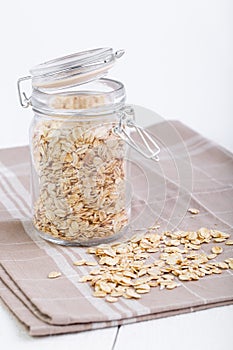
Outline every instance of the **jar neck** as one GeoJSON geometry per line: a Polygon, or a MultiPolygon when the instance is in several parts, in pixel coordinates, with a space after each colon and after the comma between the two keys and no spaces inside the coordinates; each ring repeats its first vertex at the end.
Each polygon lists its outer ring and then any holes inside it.
{"type": "Polygon", "coordinates": [[[123,84],[114,80],[102,78],[88,83],[84,85],[67,88],[52,90],[34,88],[32,94],[30,101],[33,109],[35,113],[50,116],[68,116],[72,117],[91,116],[97,116],[111,114],[119,111],[124,107],[126,98],[123,84]]]}

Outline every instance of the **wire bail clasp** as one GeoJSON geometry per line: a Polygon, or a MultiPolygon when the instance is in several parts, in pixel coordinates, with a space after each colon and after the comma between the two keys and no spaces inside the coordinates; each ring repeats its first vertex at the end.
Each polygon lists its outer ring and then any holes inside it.
{"type": "Polygon", "coordinates": [[[136,124],[134,120],[134,112],[133,107],[127,106],[120,115],[119,124],[115,126],[113,130],[115,134],[116,134],[123,140],[131,147],[144,156],[145,158],[154,160],[159,162],[159,158],[158,154],[160,153],[160,148],[157,143],[153,135],[148,132],[142,127],[136,124]],[[133,128],[135,132],[134,134],[134,138],[129,134],[133,128]]]}
{"type": "Polygon", "coordinates": [[[27,97],[25,92],[23,91],[22,90],[21,84],[23,81],[30,80],[31,78],[31,76],[27,76],[25,77],[19,78],[17,82],[17,86],[18,90],[19,100],[22,107],[25,108],[30,107],[28,106],[32,103],[30,103],[30,98],[27,97]]]}

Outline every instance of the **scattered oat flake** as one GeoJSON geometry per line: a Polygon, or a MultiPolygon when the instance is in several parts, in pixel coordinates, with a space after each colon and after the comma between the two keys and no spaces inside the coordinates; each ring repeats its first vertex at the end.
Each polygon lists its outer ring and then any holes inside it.
{"type": "Polygon", "coordinates": [[[118,298],[116,297],[108,296],[104,299],[108,302],[113,303],[118,301],[118,298]]]}
{"type": "Polygon", "coordinates": [[[219,262],[218,264],[218,268],[219,267],[222,269],[228,269],[229,267],[227,263],[223,262],[219,262]]]}
{"type": "Polygon", "coordinates": [[[87,253],[91,254],[95,254],[96,252],[96,248],[92,247],[88,247],[90,248],[87,248],[87,253]]]}
{"type": "Polygon", "coordinates": [[[118,290],[120,291],[114,290],[116,291],[111,292],[110,296],[115,297],[119,297],[123,295],[124,293],[123,289],[122,291],[118,290]]]}
{"type": "Polygon", "coordinates": [[[146,275],[148,271],[147,269],[141,269],[138,273],[138,277],[140,277],[146,275]]]}
{"type": "Polygon", "coordinates": [[[215,274],[221,274],[222,272],[222,270],[216,267],[217,268],[215,268],[211,271],[215,274]]]}
{"type": "Polygon", "coordinates": [[[150,248],[146,250],[148,251],[146,252],[151,253],[155,253],[159,251],[159,248],[150,248]]]}
{"type": "Polygon", "coordinates": [[[223,248],[219,246],[215,246],[213,247],[212,247],[211,251],[213,252],[211,253],[218,254],[219,254],[223,252],[223,248]]]}
{"type": "Polygon", "coordinates": [[[52,279],[57,278],[61,276],[61,272],[53,271],[48,274],[48,278],[52,279]]]}
{"type": "Polygon", "coordinates": [[[222,237],[224,238],[220,237],[218,238],[214,238],[214,240],[213,241],[217,243],[221,243],[226,241],[226,238],[222,237]]]}
{"type": "Polygon", "coordinates": [[[199,214],[200,211],[197,209],[193,208],[189,208],[188,211],[189,212],[192,214],[197,215],[195,214],[199,214]]]}
{"type": "Polygon", "coordinates": [[[142,297],[132,288],[128,288],[126,292],[126,294],[130,297],[137,299],[139,299],[142,297]]]}
{"type": "Polygon", "coordinates": [[[138,276],[136,274],[130,271],[123,271],[123,276],[128,277],[135,278],[138,276]]]}
{"type": "Polygon", "coordinates": [[[187,237],[188,239],[192,241],[196,240],[198,236],[197,232],[189,232],[189,233],[187,237]]]}
{"type": "Polygon", "coordinates": [[[101,271],[100,269],[95,269],[90,271],[90,275],[98,275],[102,272],[101,271]]]}
{"type": "Polygon", "coordinates": [[[128,294],[127,293],[123,293],[122,297],[124,297],[126,299],[132,299],[132,297],[128,296],[128,294]]]}
{"type": "Polygon", "coordinates": [[[97,262],[89,261],[87,261],[86,260],[85,265],[90,266],[96,266],[97,264],[97,262]]]}
{"type": "Polygon", "coordinates": [[[190,281],[191,279],[189,275],[181,274],[180,273],[179,278],[180,280],[185,281],[190,281]]]}
{"type": "Polygon", "coordinates": [[[92,280],[93,276],[87,275],[83,276],[79,279],[79,282],[87,282],[92,280]]]}
{"type": "Polygon", "coordinates": [[[233,240],[229,240],[224,244],[227,245],[233,245],[233,240]]]}
{"type": "Polygon", "coordinates": [[[145,289],[138,288],[136,291],[138,292],[136,293],[142,294],[149,293],[150,290],[148,289],[149,290],[145,289]]]}
{"type": "Polygon", "coordinates": [[[166,285],[166,289],[169,289],[170,290],[175,288],[179,286],[179,284],[175,282],[172,282],[166,285]]]}
{"type": "Polygon", "coordinates": [[[156,280],[152,280],[148,282],[148,285],[151,287],[157,287],[158,286],[158,282],[156,280]]]}
{"type": "Polygon", "coordinates": [[[72,265],[79,266],[85,265],[86,261],[87,260],[81,259],[83,260],[79,260],[72,263],[74,264],[72,265]]]}
{"type": "Polygon", "coordinates": [[[142,298],[144,293],[150,293],[151,288],[159,286],[161,290],[165,289],[170,290],[182,285],[179,280],[185,283],[188,281],[197,281],[206,276],[213,274],[222,274],[225,270],[233,268],[233,258],[227,258],[222,262],[218,262],[214,260],[224,249],[220,246],[213,246],[210,254],[198,250],[205,244],[211,243],[216,241],[220,243],[229,238],[229,235],[212,229],[202,228],[196,231],[183,231],[156,233],[152,233],[148,230],[144,235],[136,235],[127,241],[110,244],[103,244],[93,248],[88,248],[90,254],[95,254],[97,261],[96,263],[84,261],[84,265],[98,265],[98,267],[90,271],[89,274],[80,278],[80,282],[84,282],[89,283],[90,287],[94,290],[93,296],[103,298],[109,302],[116,302],[121,297],[134,300],[142,298]],[[153,252],[158,252],[155,261],[153,252]]]}
{"type": "Polygon", "coordinates": [[[94,297],[105,297],[106,295],[107,294],[103,291],[94,291],[93,294],[94,297]]]}
{"type": "Polygon", "coordinates": [[[136,285],[137,291],[139,289],[143,290],[150,291],[150,286],[146,283],[142,284],[141,284],[137,286],[136,285]]]}
{"type": "Polygon", "coordinates": [[[112,289],[108,283],[104,282],[100,282],[99,287],[100,285],[101,290],[106,293],[110,293],[112,289]]]}
{"type": "Polygon", "coordinates": [[[217,254],[210,254],[206,257],[210,260],[215,259],[217,256],[217,254]]]}

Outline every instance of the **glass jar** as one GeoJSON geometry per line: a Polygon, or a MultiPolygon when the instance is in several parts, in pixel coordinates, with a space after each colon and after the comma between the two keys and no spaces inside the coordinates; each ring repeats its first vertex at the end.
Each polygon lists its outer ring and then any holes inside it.
{"type": "Polygon", "coordinates": [[[123,84],[103,77],[117,58],[121,57],[124,51],[118,51],[114,53],[112,49],[95,49],[50,61],[37,66],[30,70],[32,76],[19,79],[18,84],[20,100],[23,107],[31,105],[34,112],[34,117],[30,130],[30,142],[32,173],[32,191],[33,223],[40,236],[49,241],[65,245],[91,245],[106,242],[118,237],[126,231],[130,220],[130,197],[127,184],[127,143],[141,153],[145,153],[142,147],[137,145],[130,135],[130,129],[134,128],[142,136],[144,147],[148,148],[150,141],[157,148],[146,157],[157,159],[159,149],[142,129],[134,124],[132,109],[125,106],[125,90],[123,84]],[[31,78],[33,90],[31,97],[27,98],[21,90],[20,83],[31,78]]]}

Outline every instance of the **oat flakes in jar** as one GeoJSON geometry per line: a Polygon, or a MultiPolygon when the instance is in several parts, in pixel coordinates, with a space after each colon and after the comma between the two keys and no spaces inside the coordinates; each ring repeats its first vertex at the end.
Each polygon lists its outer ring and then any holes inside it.
{"type": "Polygon", "coordinates": [[[125,90],[122,83],[111,79],[103,78],[116,60],[121,57],[124,51],[120,50],[116,52],[109,48],[101,48],[78,53],[43,63],[30,70],[31,76],[18,79],[18,87],[20,102],[23,107],[32,107],[34,115],[30,130],[30,142],[32,173],[31,177],[33,217],[33,224],[41,237],[51,242],[64,245],[90,245],[102,243],[115,239],[126,232],[130,221],[130,195],[127,184],[127,146],[131,146],[148,158],[157,159],[159,150],[153,139],[141,128],[134,123],[133,109],[125,105],[125,90]],[[32,88],[32,93],[29,99],[23,91],[22,84],[27,80],[31,80],[32,88]],[[137,132],[142,142],[138,144],[131,136],[131,131],[137,132]],[[153,152],[150,145],[154,146],[153,152]]]}

